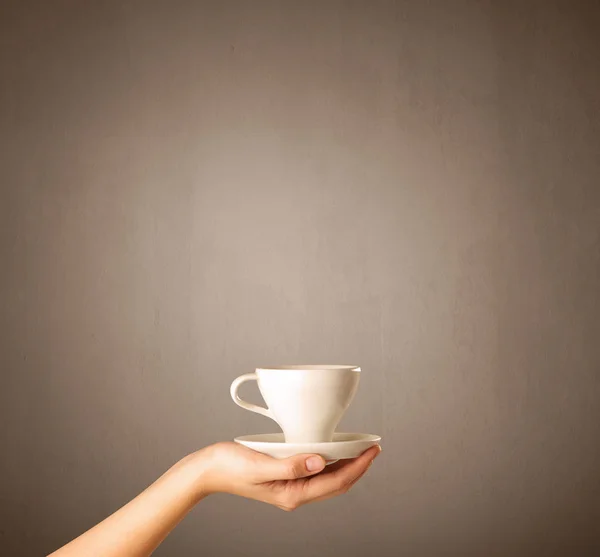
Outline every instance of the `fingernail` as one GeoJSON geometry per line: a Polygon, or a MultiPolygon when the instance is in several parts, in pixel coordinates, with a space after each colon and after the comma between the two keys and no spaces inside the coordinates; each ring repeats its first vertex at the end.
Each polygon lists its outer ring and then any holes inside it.
{"type": "Polygon", "coordinates": [[[320,470],[324,468],[325,464],[323,459],[317,456],[311,456],[306,461],[306,467],[308,471],[315,472],[320,470]]]}

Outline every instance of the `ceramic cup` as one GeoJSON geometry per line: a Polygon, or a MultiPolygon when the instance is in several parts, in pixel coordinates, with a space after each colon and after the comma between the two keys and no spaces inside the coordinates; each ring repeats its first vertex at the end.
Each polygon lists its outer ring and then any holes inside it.
{"type": "Polygon", "coordinates": [[[356,366],[336,365],[291,365],[272,368],[259,368],[253,373],[242,375],[233,381],[230,391],[233,401],[243,408],[271,418],[281,427],[287,443],[315,443],[332,441],[335,430],[354,397],[357,390],[360,377],[360,368],[356,366]],[[241,384],[255,379],[268,408],[246,402],[239,397],[238,390],[241,384]]]}

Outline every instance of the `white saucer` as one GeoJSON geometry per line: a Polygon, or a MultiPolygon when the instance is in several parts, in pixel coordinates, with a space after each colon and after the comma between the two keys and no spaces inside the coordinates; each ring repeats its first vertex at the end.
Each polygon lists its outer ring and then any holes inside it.
{"type": "Polygon", "coordinates": [[[376,435],[356,433],[335,433],[333,441],[321,443],[285,443],[283,433],[267,433],[242,436],[235,438],[234,441],[258,452],[280,459],[300,454],[319,454],[330,464],[340,459],[349,459],[358,457],[367,449],[380,442],[381,437],[376,435]]]}

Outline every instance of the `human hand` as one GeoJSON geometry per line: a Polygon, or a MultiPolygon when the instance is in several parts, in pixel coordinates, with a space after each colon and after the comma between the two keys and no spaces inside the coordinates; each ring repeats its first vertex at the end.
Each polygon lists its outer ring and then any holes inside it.
{"type": "Polygon", "coordinates": [[[325,468],[325,461],[319,455],[299,455],[286,459],[278,460],[254,451],[239,444],[228,442],[207,447],[182,459],[139,495],[110,516],[52,554],[57,557],[93,556],[114,557],[126,555],[138,557],[148,557],[175,526],[203,497],[212,493],[224,492],[268,503],[289,511],[307,503],[327,499],[347,492],[365,473],[380,450],[379,446],[371,447],[356,459],[340,461],[325,468]]]}
{"type": "Polygon", "coordinates": [[[301,455],[279,460],[257,452],[234,442],[226,442],[212,445],[189,456],[191,464],[200,468],[199,487],[202,496],[220,492],[233,494],[271,504],[287,511],[291,511],[307,503],[324,500],[347,492],[366,472],[381,449],[378,445],[369,449],[356,459],[339,461],[326,467],[324,459],[317,455],[301,455]]]}

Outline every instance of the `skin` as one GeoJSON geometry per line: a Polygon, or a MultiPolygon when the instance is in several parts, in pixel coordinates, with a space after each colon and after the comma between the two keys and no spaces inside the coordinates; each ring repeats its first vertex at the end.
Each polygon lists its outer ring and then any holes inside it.
{"type": "Polygon", "coordinates": [[[347,492],[362,477],[381,450],[379,446],[372,447],[356,459],[340,461],[325,468],[325,461],[319,455],[299,455],[286,459],[278,460],[256,452],[235,443],[218,443],[189,455],[177,463],[138,496],[106,519],[55,552],[49,557],[72,557],[84,555],[88,557],[148,557],[182,519],[205,497],[218,493],[228,493],[273,505],[285,511],[292,511],[305,504],[331,498],[347,492]]]}

